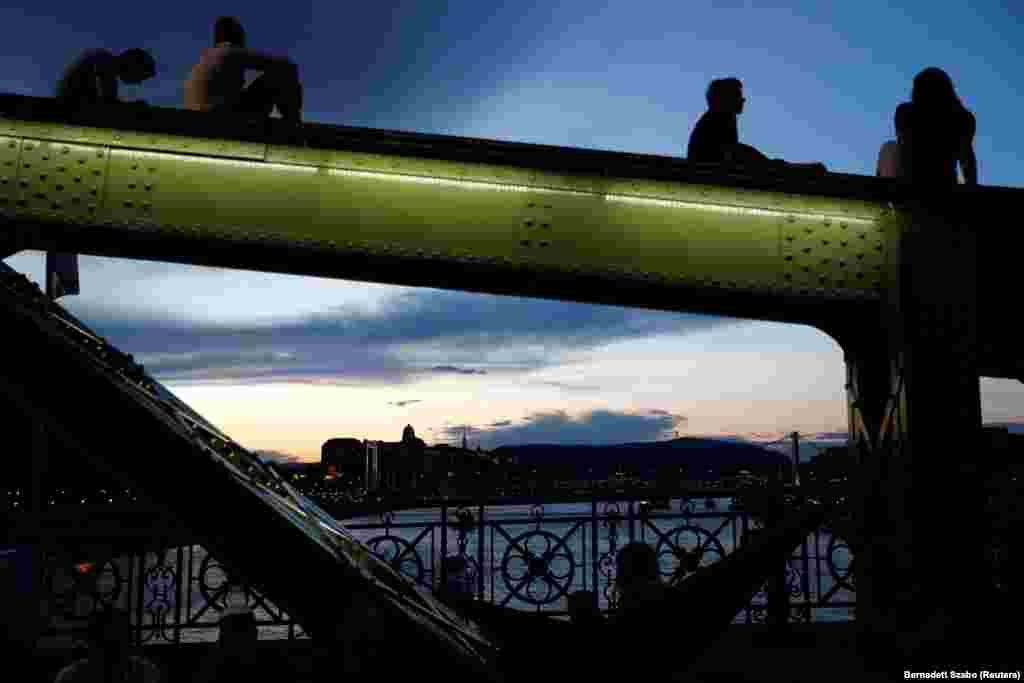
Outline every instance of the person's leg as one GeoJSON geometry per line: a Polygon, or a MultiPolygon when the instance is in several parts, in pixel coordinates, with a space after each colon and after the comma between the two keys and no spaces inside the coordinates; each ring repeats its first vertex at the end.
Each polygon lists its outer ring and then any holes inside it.
{"type": "Polygon", "coordinates": [[[268,71],[257,78],[243,90],[235,104],[235,108],[239,111],[261,116],[269,116],[275,104],[284,120],[295,121],[300,120],[303,98],[303,90],[298,78],[297,70],[283,69],[278,71],[268,71]]]}
{"type": "Polygon", "coordinates": [[[274,85],[271,79],[264,73],[243,89],[239,94],[237,98],[230,106],[233,111],[242,114],[265,117],[269,116],[274,106],[274,85]]]}

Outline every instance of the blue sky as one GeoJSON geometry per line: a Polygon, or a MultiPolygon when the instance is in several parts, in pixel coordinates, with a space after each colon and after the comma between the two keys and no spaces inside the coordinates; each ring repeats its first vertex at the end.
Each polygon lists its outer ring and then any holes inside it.
{"type": "MultiPolygon", "coordinates": [[[[748,102],[739,123],[741,139],[778,158],[824,162],[831,171],[871,175],[880,145],[892,137],[892,111],[909,93],[913,75],[929,65],[944,67],[979,122],[975,145],[982,184],[1024,187],[1018,119],[1024,103],[1013,78],[1024,72],[1022,9],[1010,2],[986,2],[983,9],[927,2],[897,3],[701,2],[558,3],[416,2],[254,4],[181,2],[125,7],[36,1],[29,9],[0,8],[0,23],[8,27],[0,91],[49,96],[65,64],[87,47],[148,48],[157,57],[159,77],[122,93],[161,106],[181,106],[181,86],[200,50],[209,43],[214,12],[240,16],[253,46],[288,53],[299,63],[306,90],[305,117],[312,121],[679,156],[702,109],[709,79],[734,75],[743,79],[748,102]]],[[[397,439],[407,421],[429,442],[460,438],[463,425],[485,446],[541,440],[609,443],[686,434],[767,434],[845,430],[842,352],[827,336],[804,327],[152,263],[82,257],[82,295],[61,302],[146,365],[155,375],[246,446],[315,458],[323,441],[332,436],[397,439]]],[[[998,421],[1024,416],[1021,383],[985,380],[983,386],[985,418],[998,421]]],[[[26,252],[7,261],[42,282],[42,255],[26,252]]]]}

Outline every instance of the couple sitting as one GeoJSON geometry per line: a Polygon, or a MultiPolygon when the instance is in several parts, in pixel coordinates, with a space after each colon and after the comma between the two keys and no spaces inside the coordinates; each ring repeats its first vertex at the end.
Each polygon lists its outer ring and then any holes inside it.
{"type": "MultiPolygon", "coordinates": [[[[214,47],[204,49],[184,86],[185,108],[196,111],[225,112],[257,117],[268,117],[276,106],[284,121],[297,122],[301,119],[303,92],[296,64],[289,58],[247,48],[245,32],[238,19],[231,17],[220,17],[215,21],[213,35],[214,47]],[[246,70],[255,70],[263,72],[249,85],[244,84],[246,70]]],[[[72,107],[87,105],[119,103],[118,81],[136,85],[156,75],[156,62],[146,50],[135,48],[116,55],[105,49],[89,49],[67,68],[57,88],[57,99],[72,107]]],[[[133,104],[146,104],[139,100],[133,104]]]]}

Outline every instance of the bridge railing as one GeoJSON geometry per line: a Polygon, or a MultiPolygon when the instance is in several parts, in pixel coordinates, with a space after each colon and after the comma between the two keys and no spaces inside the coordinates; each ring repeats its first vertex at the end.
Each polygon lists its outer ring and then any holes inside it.
{"type": "MultiPolygon", "coordinates": [[[[567,614],[568,595],[576,591],[591,591],[597,608],[607,610],[616,608],[615,557],[618,549],[633,540],[653,546],[665,581],[681,580],[700,567],[713,563],[732,552],[761,526],[756,517],[737,508],[737,493],[710,489],[696,497],[674,499],[670,510],[658,510],[652,500],[619,496],[614,499],[560,504],[517,505],[504,498],[502,507],[485,504],[443,504],[433,510],[382,511],[369,520],[351,520],[347,527],[400,573],[422,585],[437,589],[450,579],[443,558],[460,557],[468,569],[459,577],[477,599],[508,607],[542,612],[553,616],[567,614]]],[[[846,540],[821,527],[809,535],[779,570],[785,570],[790,621],[850,621],[855,605],[855,583],[851,570],[854,557],[846,540]]],[[[767,620],[768,594],[762,589],[735,621],[756,624],[767,620]]]]}
{"type": "MultiPolygon", "coordinates": [[[[557,616],[567,615],[567,595],[580,590],[590,591],[599,610],[615,609],[615,554],[631,539],[647,543],[655,549],[663,577],[668,581],[683,579],[692,571],[730,554],[760,527],[757,518],[738,508],[735,492],[709,490],[699,496],[672,500],[670,510],[656,509],[656,503],[628,497],[557,504],[502,500],[503,505],[443,504],[437,508],[378,512],[373,519],[352,520],[346,526],[401,574],[427,588],[436,589],[447,581],[445,557],[461,557],[468,569],[461,578],[479,601],[557,616]]],[[[138,644],[214,641],[221,616],[234,605],[252,608],[262,639],[290,639],[307,637],[286,612],[253,587],[232,580],[227,568],[201,546],[191,543],[81,563],[53,548],[46,552],[41,573],[47,626],[43,641],[62,647],[83,639],[86,620],[100,606],[117,606],[132,613],[138,644]]],[[[809,535],[784,564],[790,620],[797,622],[850,620],[856,603],[851,553],[846,541],[822,527],[809,535]]],[[[763,589],[736,618],[737,623],[767,622],[769,596],[763,589]]],[[[302,567],[295,567],[296,582],[302,580],[302,567]]]]}

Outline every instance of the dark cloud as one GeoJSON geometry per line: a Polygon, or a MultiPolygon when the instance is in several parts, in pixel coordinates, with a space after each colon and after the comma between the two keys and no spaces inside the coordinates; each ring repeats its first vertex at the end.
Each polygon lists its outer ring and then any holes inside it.
{"type": "Polygon", "coordinates": [[[280,464],[298,462],[302,462],[298,456],[286,452],[275,450],[256,450],[251,452],[263,462],[272,462],[280,464]]]}
{"type": "MultiPolygon", "coordinates": [[[[524,419],[524,423],[516,425],[507,420],[494,423],[483,429],[477,429],[479,444],[488,449],[508,445],[539,444],[583,444],[606,445],[659,440],[672,437],[674,431],[686,423],[686,417],[661,410],[653,410],[643,414],[599,410],[574,418],[563,411],[531,414],[524,419]]],[[[452,435],[461,437],[462,426],[448,430],[452,435]]],[[[470,434],[475,432],[470,425],[470,434]]]]}
{"type": "Polygon", "coordinates": [[[481,369],[461,368],[449,365],[438,365],[431,368],[431,371],[437,373],[449,373],[469,375],[480,374],[486,374],[486,371],[481,369]]]}
{"type": "MultiPolygon", "coordinates": [[[[433,290],[414,290],[402,293],[372,313],[343,307],[301,319],[273,324],[216,324],[130,313],[85,302],[73,307],[75,313],[122,350],[134,354],[158,380],[182,382],[244,381],[331,384],[402,384],[431,373],[444,372],[467,374],[520,373],[557,365],[566,353],[596,348],[616,341],[668,333],[681,334],[734,322],[730,319],[554,301],[492,296],[433,290]]],[[[566,384],[565,388],[593,390],[597,388],[566,384]]]]}
{"type": "Polygon", "coordinates": [[[414,399],[412,400],[404,400],[392,402],[389,402],[389,406],[390,405],[398,407],[405,407],[405,406],[421,402],[423,401],[418,399],[414,399]]]}

